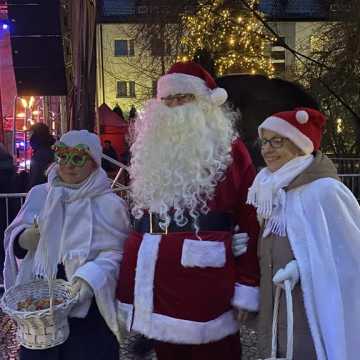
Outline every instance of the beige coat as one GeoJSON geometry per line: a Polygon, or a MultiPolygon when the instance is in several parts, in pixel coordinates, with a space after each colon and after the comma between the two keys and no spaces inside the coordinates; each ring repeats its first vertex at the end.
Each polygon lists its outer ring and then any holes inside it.
{"type": "MultiPolygon", "coordinates": [[[[258,252],[261,273],[260,290],[260,299],[261,299],[258,323],[258,349],[260,358],[266,358],[271,356],[272,325],[275,288],[272,282],[272,278],[279,269],[285,267],[287,263],[294,259],[294,256],[287,237],[281,237],[271,234],[265,238],[260,237],[259,241],[258,252]]],[[[293,293],[294,327],[294,360],[316,360],[316,355],[304,307],[301,283],[295,286],[293,293]]],[[[334,178],[338,179],[334,165],[327,157],[320,152],[317,152],[313,163],[287,187],[287,191],[309,183],[318,179],[326,177],[334,178]]],[[[286,357],[287,328],[286,321],[287,318],[285,294],[282,292],[279,311],[278,334],[278,357],[286,357]]]]}

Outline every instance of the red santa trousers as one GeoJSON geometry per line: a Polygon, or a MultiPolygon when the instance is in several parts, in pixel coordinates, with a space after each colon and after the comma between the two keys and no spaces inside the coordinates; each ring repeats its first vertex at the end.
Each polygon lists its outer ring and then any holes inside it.
{"type": "Polygon", "coordinates": [[[155,349],[158,360],[241,360],[241,347],[239,333],[228,336],[219,341],[198,345],[187,345],[167,343],[158,341],[155,342],[155,349]]]}

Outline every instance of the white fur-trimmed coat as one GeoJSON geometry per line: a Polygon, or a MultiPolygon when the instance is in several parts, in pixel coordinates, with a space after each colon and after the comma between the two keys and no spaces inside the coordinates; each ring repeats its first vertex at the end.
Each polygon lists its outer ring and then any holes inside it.
{"type": "Polygon", "coordinates": [[[322,178],[288,192],[286,209],[287,219],[287,234],[299,268],[305,307],[318,360],[355,360],[359,359],[360,347],[359,337],[360,331],[360,284],[359,280],[360,268],[360,207],[350,190],[339,181],[329,178],[322,178]]]}
{"type": "MultiPolygon", "coordinates": [[[[87,259],[83,264],[78,264],[77,259],[64,261],[66,276],[70,280],[74,277],[84,278],[91,287],[94,293],[98,308],[110,328],[119,339],[120,331],[116,320],[115,297],[115,292],[119,267],[123,254],[123,245],[129,230],[129,223],[128,210],[125,202],[116,195],[109,191],[91,198],[91,205],[92,219],[87,219],[78,209],[78,202],[82,199],[69,203],[64,203],[66,215],[63,230],[70,236],[75,238],[80,235],[84,234],[84,228],[92,226],[92,238],[87,259]]],[[[16,259],[13,250],[14,242],[19,233],[32,225],[35,216],[39,216],[40,222],[42,217],[51,215],[42,212],[48,193],[48,184],[42,184],[32,188],[28,195],[24,204],[19,213],[5,233],[5,248],[6,254],[4,274],[5,287],[8,288],[14,285],[30,281],[33,277],[32,271],[34,264],[34,251],[29,251],[21,262],[16,259]]],[[[85,317],[91,304],[91,299],[73,308],[70,316],[85,317]]]]}

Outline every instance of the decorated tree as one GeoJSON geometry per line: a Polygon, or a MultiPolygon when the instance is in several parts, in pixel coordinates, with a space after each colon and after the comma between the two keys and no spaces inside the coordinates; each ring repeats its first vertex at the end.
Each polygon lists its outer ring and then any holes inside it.
{"type": "MultiPolygon", "coordinates": [[[[237,1],[215,0],[212,1],[200,0],[195,12],[191,14],[185,14],[182,18],[184,29],[184,35],[182,39],[182,43],[185,49],[186,58],[193,58],[200,52],[204,52],[212,58],[216,75],[222,75],[231,72],[239,72],[244,73],[273,75],[274,69],[267,51],[267,44],[269,39],[263,26],[254,15],[237,1]]],[[[257,6],[257,0],[249,0],[248,3],[251,7],[257,6]]]]}

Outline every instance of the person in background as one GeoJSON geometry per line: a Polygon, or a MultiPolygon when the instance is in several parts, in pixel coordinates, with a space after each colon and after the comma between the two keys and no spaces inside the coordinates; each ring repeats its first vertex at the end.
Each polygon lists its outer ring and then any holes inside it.
{"type": "Polygon", "coordinates": [[[123,153],[121,154],[120,158],[120,162],[127,166],[130,164],[130,158],[131,156],[130,147],[127,141],[125,141],[125,149],[123,153]]]}
{"type": "MultiPolygon", "coordinates": [[[[110,140],[104,140],[103,150],[102,150],[104,154],[110,157],[115,160],[118,160],[118,156],[116,152],[116,151],[112,145],[110,140]]],[[[102,159],[101,167],[107,172],[109,172],[117,170],[117,166],[113,164],[107,160],[106,159],[102,159]]]]}
{"type": "MultiPolygon", "coordinates": [[[[8,152],[5,147],[1,142],[0,144],[0,193],[3,194],[12,193],[16,190],[14,188],[15,174],[15,169],[12,156],[8,152]]],[[[0,283],[3,283],[2,278],[3,266],[5,258],[5,253],[4,249],[3,240],[4,232],[7,226],[7,219],[11,222],[14,215],[14,204],[10,199],[6,205],[6,198],[0,198],[0,264],[0,283]]]]}
{"type": "MultiPolygon", "coordinates": [[[[291,111],[279,112],[266,119],[258,128],[262,155],[267,166],[258,173],[248,193],[248,203],[256,207],[258,216],[262,224],[261,236],[258,242],[258,250],[261,271],[260,288],[260,305],[258,335],[258,349],[261,358],[269,358],[272,350],[272,326],[276,287],[285,287],[285,280],[290,282],[293,299],[294,333],[293,360],[358,360],[360,351],[359,335],[360,331],[360,206],[350,190],[339,180],[334,164],[319,150],[325,123],[325,116],[318,111],[310,108],[298,108],[291,111]]],[[[285,292],[281,292],[278,319],[277,358],[285,358],[287,350],[287,318],[285,292]]]]}
{"type": "Polygon", "coordinates": [[[46,124],[42,123],[37,123],[32,126],[30,130],[31,134],[30,139],[30,144],[33,151],[31,159],[30,170],[30,174],[29,187],[31,188],[36,185],[44,183],[47,181],[45,173],[50,164],[54,161],[54,153],[51,147],[55,141],[54,137],[49,133],[49,128],[46,124]]]}
{"type": "Polygon", "coordinates": [[[56,163],[49,168],[47,183],[35,186],[31,189],[19,214],[5,232],[6,257],[4,275],[6,289],[13,285],[29,282],[38,277],[51,278],[57,277],[71,282],[73,291],[79,294],[78,303],[71,309],[69,321],[70,334],[65,343],[49,349],[33,350],[20,347],[20,360],[119,360],[119,348],[120,330],[116,317],[115,289],[116,281],[123,252],[123,244],[128,234],[129,221],[126,203],[111,191],[107,175],[100,165],[102,150],[99,138],[85,130],[74,130],[63,135],[55,146],[56,163]],[[24,258],[19,267],[17,259],[24,258]]]}
{"type": "Polygon", "coordinates": [[[123,112],[119,104],[117,103],[113,109],[114,112],[123,120],[124,120],[124,117],[123,112]]]}
{"type": "Polygon", "coordinates": [[[136,119],[137,115],[137,111],[134,105],[132,105],[130,109],[128,119],[129,123],[130,123],[134,120],[136,119]]]}
{"type": "Polygon", "coordinates": [[[158,360],[213,359],[240,360],[241,350],[237,317],[238,311],[249,310],[256,311],[258,304],[258,284],[259,278],[256,248],[258,225],[254,208],[245,204],[247,192],[255,176],[255,171],[246,147],[233,130],[233,120],[238,114],[222,106],[228,96],[224,89],[218,88],[213,78],[198,64],[191,62],[175,64],[158,82],[158,98],[150,100],[135,122],[135,140],[132,145],[130,166],[132,214],[134,218],[134,228],[126,242],[118,283],[117,293],[119,318],[128,331],[133,330],[153,340],[158,360]],[[246,254],[235,257],[232,251],[233,238],[246,241],[250,238],[246,254]],[[240,227],[237,234],[236,225],[240,227]]]}

